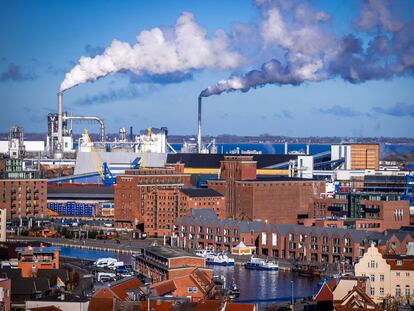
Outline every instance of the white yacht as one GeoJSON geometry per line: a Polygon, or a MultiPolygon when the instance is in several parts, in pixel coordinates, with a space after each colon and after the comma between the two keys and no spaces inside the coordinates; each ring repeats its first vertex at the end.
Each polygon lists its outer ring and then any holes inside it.
{"type": "Polygon", "coordinates": [[[250,260],[250,261],[245,264],[245,268],[251,270],[263,270],[276,271],[279,269],[278,264],[273,261],[270,261],[255,257],[252,256],[250,260]]]}

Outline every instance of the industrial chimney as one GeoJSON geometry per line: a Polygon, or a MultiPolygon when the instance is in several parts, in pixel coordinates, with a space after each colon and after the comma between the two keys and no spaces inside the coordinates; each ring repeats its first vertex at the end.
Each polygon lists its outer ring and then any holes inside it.
{"type": "Polygon", "coordinates": [[[58,91],[60,92],[57,93],[58,99],[58,139],[55,150],[54,151],[54,158],[59,159],[63,157],[63,127],[62,104],[62,100],[63,92],[58,91]]]}
{"type": "Polygon", "coordinates": [[[198,127],[197,144],[197,149],[198,153],[201,153],[202,143],[201,123],[201,118],[202,102],[202,98],[200,95],[198,98],[198,127]]]}

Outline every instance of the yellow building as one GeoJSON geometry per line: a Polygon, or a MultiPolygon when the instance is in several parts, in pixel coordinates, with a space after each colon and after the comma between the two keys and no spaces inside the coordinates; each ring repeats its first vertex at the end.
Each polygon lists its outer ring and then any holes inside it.
{"type": "Polygon", "coordinates": [[[380,302],[387,296],[392,296],[397,298],[402,297],[408,297],[414,294],[414,256],[404,255],[382,255],[374,245],[370,246],[365,254],[355,266],[355,275],[369,277],[370,281],[370,297],[376,302],[380,302]]]}
{"type": "Polygon", "coordinates": [[[333,160],[344,159],[344,163],[340,167],[340,169],[349,170],[379,170],[379,144],[364,144],[351,143],[347,144],[331,145],[331,159],[333,160]]]}
{"type": "Polygon", "coordinates": [[[379,170],[379,144],[351,144],[351,166],[353,170],[359,170],[370,169],[379,170]]]}

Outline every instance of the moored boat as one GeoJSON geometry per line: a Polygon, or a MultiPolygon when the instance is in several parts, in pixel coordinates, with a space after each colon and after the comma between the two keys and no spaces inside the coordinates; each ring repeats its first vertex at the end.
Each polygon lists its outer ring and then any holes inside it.
{"type": "Polygon", "coordinates": [[[250,260],[250,261],[245,264],[245,268],[251,270],[261,270],[276,271],[279,269],[278,264],[273,261],[270,261],[255,257],[252,256],[250,260]]]}
{"type": "Polygon", "coordinates": [[[233,258],[229,258],[227,255],[223,254],[209,254],[205,257],[206,259],[206,264],[213,265],[220,265],[225,266],[234,265],[235,262],[233,258]]]}

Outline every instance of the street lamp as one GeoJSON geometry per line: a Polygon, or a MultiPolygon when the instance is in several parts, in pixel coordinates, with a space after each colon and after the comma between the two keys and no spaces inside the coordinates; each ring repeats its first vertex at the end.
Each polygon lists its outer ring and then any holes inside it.
{"type": "Polygon", "coordinates": [[[291,300],[292,308],[293,310],[294,300],[294,282],[292,279],[291,284],[291,300]]]}

